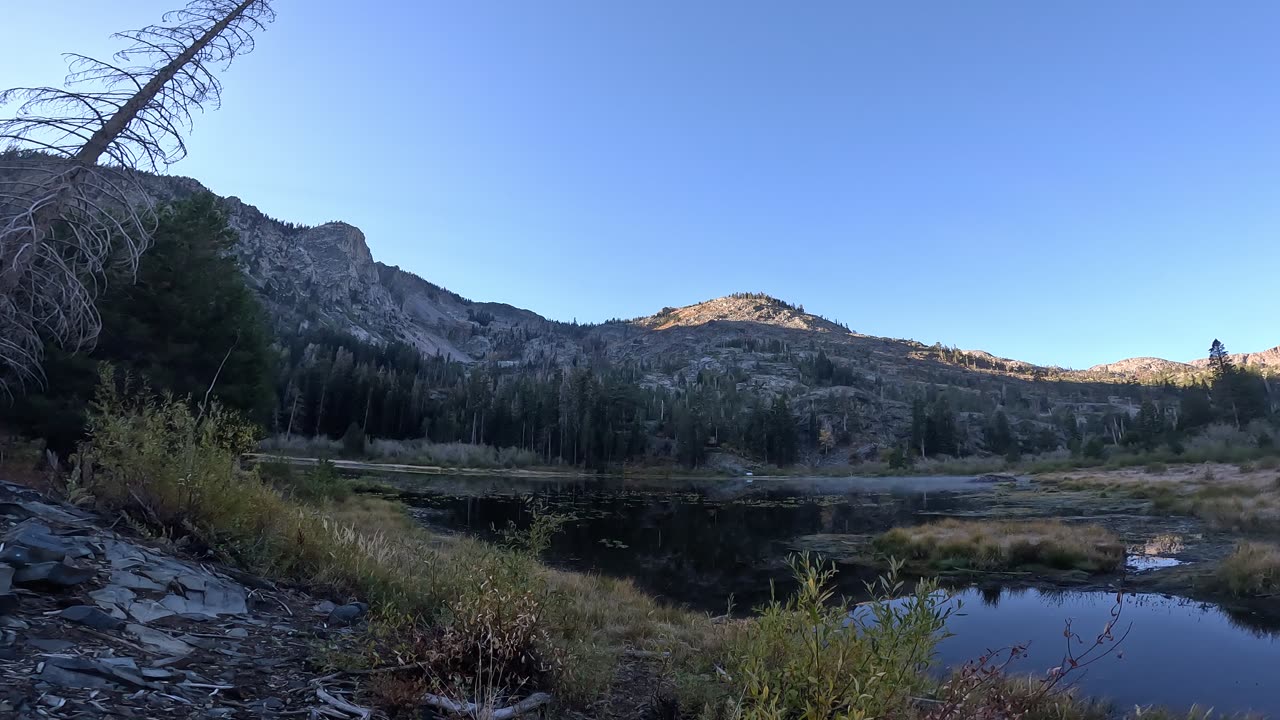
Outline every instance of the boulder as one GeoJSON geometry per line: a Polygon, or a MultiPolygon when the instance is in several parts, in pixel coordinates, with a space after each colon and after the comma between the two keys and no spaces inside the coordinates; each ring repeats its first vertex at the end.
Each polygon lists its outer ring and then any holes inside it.
{"type": "Polygon", "coordinates": [[[19,597],[12,593],[0,593],[0,616],[12,614],[17,611],[20,605],[19,597]]]}
{"type": "Polygon", "coordinates": [[[0,564],[0,594],[4,594],[9,592],[11,588],[13,575],[15,571],[12,566],[0,564]]]}
{"type": "Polygon", "coordinates": [[[331,625],[351,625],[361,620],[366,614],[369,607],[366,603],[360,602],[354,602],[334,608],[328,616],[327,623],[331,625]]]}

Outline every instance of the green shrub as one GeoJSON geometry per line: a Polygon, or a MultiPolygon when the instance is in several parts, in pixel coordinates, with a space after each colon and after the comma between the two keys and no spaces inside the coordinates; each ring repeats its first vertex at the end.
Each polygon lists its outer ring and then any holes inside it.
{"type": "Polygon", "coordinates": [[[875,600],[856,609],[847,601],[834,601],[831,585],[835,570],[805,553],[787,559],[800,587],[786,602],[775,599],[761,609],[759,619],[744,625],[728,645],[727,680],[732,687],[726,705],[727,716],[744,720],[814,720],[898,717],[909,708],[911,696],[923,687],[925,669],[942,634],[950,610],[932,582],[921,582],[906,599],[894,600],[904,588],[896,579],[897,564],[874,588],[875,600]]]}
{"type": "Polygon", "coordinates": [[[322,459],[312,466],[300,468],[287,463],[269,462],[259,464],[256,469],[260,479],[290,498],[309,504],[322,504],[327,501],[342,501],[350,497],[355,488],[355,484],[341,477],[333,463],[322,459]]]}
{"type": "Polygon", "coordinates": [[[256,429],[214,403],[195,412],[189,402],[168,395],[158,398],[144,394],[131,398],[122,395],[111,368],[103,368],[97,395],[90,407],[86,440],[80,445],[72,480],[79,491],[92,495],[99,506],[109,511],[130,513],[159,533],[170,535],[196,535],[208,545],[221,542],[257,544],[253,535],[272,521],[271,513],[279,508],[281,499],[257,481],[247,483],[239,467],[239,455],[254,446],[256,429]]]}

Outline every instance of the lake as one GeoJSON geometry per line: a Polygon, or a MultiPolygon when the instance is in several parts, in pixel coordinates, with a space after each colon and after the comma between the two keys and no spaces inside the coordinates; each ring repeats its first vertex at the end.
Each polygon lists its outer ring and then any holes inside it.
{"type": "MultiPolygon", "coordinates": [[[[775,478],[698,480],[528,479],[511,476],[412,476],[393,478],[417,517],[428,526],[494,539],[503,528],[528,525],[535,505],[569,518],[546,555],[554,566],[632,578],[643,589],[665,600],[709,612],[742,614],[769,599],[771,582],[784,594],[789,588],[786,554],[808,548],[840,560],[840,590],[853,598],[866,596],[862,584],[877,572],[841,551],[865,546],[866,537],[894,526],[945,517],[1042,515],[1097,520],[1098,507],[1066,494],[1050,508],[1028,501],[1016,486],[976,483],[970,478],[775,478]]],[[[1112,699],[1122,706],[1159,704],[1183,709],[1196,702],[1224,713],[1252,709],[1280,718],[1280,689],[1273,684],[1280,661],[1280,628],[1262,618],[1172,596],[1126,593],[1121,626],[1131,628],[1119,651],[1096,664],[1078,682],[1082,691],[1112,699]]],[[[991,649],[1029,642],[1028,656],[1014,667],[1022,672],[1039,674],[1061,662],[1064,622],[1071,618],[1078,633],[1090,639],[1104,625],[1115,602],[1114,590],[1072,591],[991,584],[955,589],[962,606],[947,627],[955,635],[939,644],[939,660],[956,666],[991,649]]],[[[1110,508],[1105,521],[1137,548],[1129,572],[1152,572],[1177,563],[1177,559],[1140,552],[1172,531],[1188,531],[1186,519],[1158,519],[1121,504],[1110,508]]]]}

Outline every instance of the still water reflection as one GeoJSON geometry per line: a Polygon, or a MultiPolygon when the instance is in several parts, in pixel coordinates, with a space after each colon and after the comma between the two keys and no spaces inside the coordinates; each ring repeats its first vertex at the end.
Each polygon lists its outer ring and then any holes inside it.
{"type": "MultiPolygon", "coordinates": [[[[802,479],[712,482],[560,481],[465,477],[417,478],[400,484],[415,490],[405,498],[428,525],[490,537],[510,524],[528,525],[532,501],[572,517],[549,549],[549,561],[566,567],[633,578],[640,587],[667,600],[716,613],[724,612],[731,598],[740,613],[768,599],[770,581],[787,591],[786,554],[799,547],[856,548],[865,538],[895,525],[946,516],[982,514],[1004,499],[1004,491],[963,478],[802,479]]],[[[1227,713],[1251,708],[1280,718],[1280,643],[1268,623],[1248,616],[1232,616],[1214,606],[1155,595],[1127,596],[1123,622],[1133,627],[1120,652],[1093,667],[1079,682],[1085,692],[1115,699],[1121,706],[1156,704],[1185,707],[1197,702],[1227,713]]],[[[948,625],[955,635],[940,645],[940,661],[953,667],[994,648],[1030,642],[1030,657],[1019,662],[1018,671],[1038,674],[1061,662],[1064,620],[1074,618],[1076,629],[1087,638],[1101,629],[1115,600],[1112,593],[1055,592],[994,586],[960,591],[963,608],[948,625]]],[[[857,597],[875,571],[847,561],[841,567],[842,592],[857,597]]],[[[1145,572],[1162,560],[1145,549],[1132,555],[1145,572]]],[[[1073,509],[1059,505],[1054,512],[1070,514],[1073,509]]]]}
{"type": "MultiPolygon", "coordinates": [[[[1130,630],[1116,651],[1088,668],[1078,685],[1087,694],[1106,696],[1122,707],[1157,703],[1184,709],[1198,702],[1225,714],[1250,709],[1280,718],[1280,641],[1272,629],[1244,624],[1215,606],[1158,595],[1125,595],[1118,631],[1130,630]]],[[[1060,665],[1065,652],[1064,622],[1071,618],[1074,630],[1088,643],[1102,630],[1116,601],[1116,594],[1100,592],[1045,592],[1032,589],[983,591],[972,589],[959,593],[963,608],[951,617],[948,628],[954,635],[939,646],[939,659],[946,665],[959,665],[991,649],[1029,642],[1028,657],[1017,662],[1013,670],[1042,676],[1046,669],[1060,665]]]]}

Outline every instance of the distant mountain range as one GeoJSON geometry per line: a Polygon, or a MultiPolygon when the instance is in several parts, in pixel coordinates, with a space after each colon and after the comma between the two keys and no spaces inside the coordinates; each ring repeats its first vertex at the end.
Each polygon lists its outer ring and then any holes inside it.
{"type": "MultiPolygon", "coordinates": [[[[973,434],[983,419],[999,408],[1028,428],[1059,428],[1067,412],[1084,422],[1100,423],[1113,414],[1132,414],[1143,398],[1159,398],[1160,389],[1136,387],[1131,382],[1182,381],[1205,371],[1205,361],[1184,363],[1156,358],[1132,358],[1081,370],[1045,367],[992,355],[903,340],[864,335],[775,298],[749,292],[662,311],[647,317],[590,325],[564,324],[512,305],[469,300],[403,269],[376,262],[360,229],[340,221],[307,228],[273,219],[235,197],[222,200],[232,226],[241,235],[236,254],[249,281],[271,313],[278,330],[291,333],[324,326],[373,342],[402,341],[427,353],[466,363],[495,363],[506,368],[538,368],[582,362],[630,363],[641,370],[641,384],[673,387],[703,372],[735,377],[736,391],[768,395],[784,392],[797,407],[828,423],[838,423],[857,441],[869,447],[891,441],[909,419],[911,399],[927,389],[951,391],[961,420],[973,434]],[[833,377],[817,383],[809,371],[819,353],[833,366],[833,377]]],[[[144,184],[157,199],[175,199],[204,189],[189,178],[148,176],[144,184]]],[[[1233,355],[1238,364],[1268,373],[1280,372],[1280,349],[1233,355]]]]}

